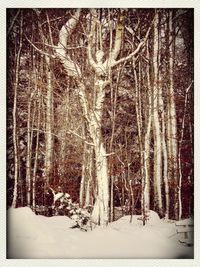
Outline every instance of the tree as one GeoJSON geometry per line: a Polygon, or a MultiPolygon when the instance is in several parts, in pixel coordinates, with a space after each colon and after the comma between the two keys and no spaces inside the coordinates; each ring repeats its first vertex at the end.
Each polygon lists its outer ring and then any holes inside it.
{"type": "Polygon", "coordinates": [[[158,209],[159,213],[162,214],[163,212],[162,194],[161,190],[162,186],[162,147],[161,132],[161,128],[159,116],[160,108],[160,83],[159,62],[159,13],[156,9],[155,13],[154,30],[153,56],[153,68],[154,72],[153,85],[153,112],[154,134],[154,180],[155,178],[154,185],[154,192],[155,204],[158,209]]]}
{"type": "Polygon", "coordinates": [[[18,45],[16,42],[16,49],[17,51],[15,61],[16,66],[15,69],[15,79],[13,87],[14,87],[14,96],[13,113],[12,111],[13,119],[13,136],[14,154],[14,183],[13,198],[12,205],[15,209],[17,206],[18,187],[19,167],[18,149],[18,145],[17,126],[17,94],[19,79],[20,56],[21,55],[22,43],[22,29],[23,17],[21,13],[20,24],[20,29],[18,45]]]}

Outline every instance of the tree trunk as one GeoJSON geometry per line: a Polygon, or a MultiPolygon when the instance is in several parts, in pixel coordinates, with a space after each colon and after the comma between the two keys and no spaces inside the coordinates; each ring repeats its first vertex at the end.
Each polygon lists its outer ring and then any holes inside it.
{"type": "Polygon", "coordinates": [[[92,194],[93,196],[92,187],[94,186],[93,167],[93,163],[94,151],[93,147],[85,143],[84,144],[83,152],[82,169],[82,174],[80,188],[80,193],[79,198],[80,206],[82,207],[90,205],[92,205],[93,201],[93,199],[92,194]]]}
{"type": "Polygon", "coordinates": [[[26,165],[26,198],[27,206],[30,207],[31,205],[31,128],[30,130],[31,124],[31,100],[29,97],[28,102],[28,110],[27,127],[27,148],[26,165]]]}
{"type": "Polygon", "coordinates": [[[180,135],[179,144],[178,155],[179,179],[179,189],[178,194],[179,210],[179,214],[178,219],[181,220],[182,216],[182,196],[181,192],[182,188],[182,173],[181,156],[182,144],[184,136],[185,125],[185,121],[187,109],[188,95],[188,93],[192,85],[192,83],[191,83],[186,90],[185,96],[184,107],[183,117],[182,119],[180,135]]]}
{"type": "Polygon", "coordinates": [[[109,181],[108,176],[107,163],[106,152],[104,148],[103,143],[101,142],[99,137],[98,136],[96,140],[95,151],[96,169],[97,189],[97,194],[95,200],[94,208],[92,214],[92,222],[96,224],[103,225],[107,225],[108,221],[108,202],[109,198],[108,181],[109,181]]]}
{"type": "Polygon", "coordinates": [[[16,68],[15,73],[14,92],[14,100],[12,116],[13,120],[13,136],[14,156],[14,185],[13,194],[12,207],[16,208],[17,206],[18,189],[17,191],[18,184],[19,162],[18,155],[18,146],[17,127],[17,93],[19,80],[19,76],[20,58],[22,46],[22,28],[23,18],[21,15],[20,29],[20,33],[19,48],[16,57],[16,68]]]}
{"type": "Polygon", "coordinates": [[[177,123],[175,103],[174,96],[174,80],[173,76],[174,68],[174,41],[173,36],[174,38],[173,19],[173,11],[169,11],[169,45],[170,43],[169,50],[169,91],[168,96],[169,94],[168,113],[169,117],[168,118],[168,133],[169,143],[168,141],[169,146],[170,146],[168,155],[169,161],[170,180],[171,180],[173,187],[174,218],[178,219],[178,164],[177,157],[178,153],[177,144],[177,123]]]}
{"type": "Polygon", "coordinates": [[[39,88],[38,91],[38,99],[39,103],[38,104],[38,110],[37,127],[36,142],[35,153],[35,157],[33,170],[33,174],[32,193],[32,203],[33,211],[35,211],[36,207],[36,185],[37,169],[38,165],[39,147],[39,134],[40,130],[41,116],[41,98],[39,88]]]}
{"type": "Polygon", "coordinates": [[[156,12],[154,24],[154,34],[153,55],[154,79],[153,94],[153,112],[154,134],[154,187],[155,207],[159,210],[157,211],[161,214],[163,213],[162,194],[161,190],[162,184],[162,150],[161,129],[159,117],[159,100],[160,92],[159,94],[160,87],[158,59],[159,57],[159,33],[158,35],[159,29],[158,30],[159,16],[157,10],[156,12]]]}
{"type": "Polygon", "coordinates": [[[149,212],[150,208],[150,175],[149,164],[150,148],[151,130],[152,117],[151,116],[151,101],[148,106],[148,111],[149,109],[148,116],[148,122],[146,131],[144,139],[144,170],[143,187],[142,185],[143,191],[143,207],[144,213],[146,216],[149,212]]]}
{"type": "Polygon", "coordinates": [[[165,218],[168,219],[169,219],[169,204],[170,206],[169,197],[169,185],[168,166],[168,157],[167,152],[166,133],[166,118],[165,114],[163,98],[161,88],[160,91],[160,97],[159,95],[160,108],[162,129],[161,133],[162,145],[163,166],[163,177],[165,192],[165,218]]]}
{"type": "Polygon", "coordinates": [[[59,167],[58,173],[59,171],[59,177],[60,181],[63,181],[65,178],[66,157],[67,153],[66,148],[67,150],[67,132],[69,120],[69,105],[70,107],[69,98],[69,93],[67,90],[66,94],[63,99],[59,109],[60,118],[58,123],[59,125],[59,136],[60,140],[59,159],[59,164],[58,169],[59,167]]]}
{"type": "MultiPolygon", "coordinates": [[[[148,63],[147,68],[147,87],[148,93],[147,91],[148,96],[147,97],[148,100],[147,105],[147,111],[146,118],[147,124],[145,128],[144,145],[144,154],[143,152],[144,160],[144,172],[143,187],[142,185],[143,191],[143,216],[146,217],[148,213],[149,215],[150,205],[150,150],[151,136],[152,116],[152,90],[150,80],[150,67],[148,63]]],[[[147,41],[147,58],[150,59],[149,50],[149,44],[147,41]]],[[[145,217],[142,221],[144,222],[145,217]]]]}
{"type": "MultiPolygon", "coordinates": [[[[136,109],[136,116],[137,122],[138,136],[140,155],[140,170],[142,182],[141,202],[143,222],[143,225],[145,225],[147,217],[148,209],[148,181],[148,173],[147,166],[145,162],[147,155],[144,146],[146,145],[146,149],[147,147],[147,137],[148,133],[145,134],[145,141],[142,137],[142,132],[143,128],[142,121],[141,100],[141,96],[140,92],[141,88],[140,89],[141,79],[141,67],[139,63],[138,70],[139,76],[139,78],[137,74],[135,62],[133,61],[134,76],[135,82],[135,93],[136,99],[135,103],[136,109]]],[[[145,133],[146,129],[144,129],[145,133]]]]}
{"type": "Polygon", "coordinates": [[[109,183],[107,161],[106,152],[102,141],[101,130],[101,123],[103,107],[105,96],[105,89],[106,83],[98,78],[94,83],[97,94],[96,95],[95,103],[94,108],[90,109],[88,103],[85,91],[85,86],[80,83],[79,86],[79,93],[80,101],[85,119],[87,121],[88,129],[91,138],[93,142],[94,147],[95,161],[96,183],[96,191],[94,207],[92,214],[92,219],[93,223],[102,225],[106,225],[108,222],[108,210],[109,190],[108,181],[109,183]]]}
{"type": "Polygon", "coordinates": [[[52,91],[52,82],[50,66],[50,58],[47,56],[45,56],[46,66],[47,86],[46,105],[46,143],[45,162],[45,184],[48,188],[50,181],[51,177],[52,153],[53,146],[52,133],[52,100],[53,102],[52,96],[53,92],[52,91]]]}

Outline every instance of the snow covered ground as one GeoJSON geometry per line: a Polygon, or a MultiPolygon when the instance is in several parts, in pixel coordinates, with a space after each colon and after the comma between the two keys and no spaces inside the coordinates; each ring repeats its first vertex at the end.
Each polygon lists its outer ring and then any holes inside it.
{"type": "Polygon", "coordinates": [[[76,228],[72,229],[70,228],[74,223],[70,218],[62,216],[51,217],[37,216],[28,208],[8,209],[8,258],[13,259],[62,259],[73,258],[82,259],[91,258],[95,259],[99,258],[106,259],[110,258],[142,259],[150,259],[193,258],[193,247],[188,247],[179,243],[174,223],[160,220],[157,214],[153,212],[150,213],[150,218],[147,225],[143,227],[141,220],[137,219],[141,216],[134,216],[131,224],[129,215],[109,224],[107,228],[97,227],[91,231],[83,232],[76,228]]]}

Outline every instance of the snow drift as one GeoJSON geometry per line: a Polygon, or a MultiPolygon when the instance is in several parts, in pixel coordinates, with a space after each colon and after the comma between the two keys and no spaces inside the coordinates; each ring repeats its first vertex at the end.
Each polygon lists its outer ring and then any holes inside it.
{"type": "Polygon", "coordinates": [[[8,209],[8,258],[17,259],[55,259],[62,258],[62,259],[73,258],[81,259],[88,258],[117,258],[148,259],[193,258],[193,247],[187,247],[179,242],[174,222],[166,222],[160,219],[156,213],[151,211],[147,225],[143,226],[139,216],[133,216],[131,224],[130,221],[130,216],[126,216],[108,225],[108,227],[97,227],[91,231],[85,232],[75,228],[71,228],[74,222],[66,216],[47,217],[36,215],[28,208],[8,209]]]}

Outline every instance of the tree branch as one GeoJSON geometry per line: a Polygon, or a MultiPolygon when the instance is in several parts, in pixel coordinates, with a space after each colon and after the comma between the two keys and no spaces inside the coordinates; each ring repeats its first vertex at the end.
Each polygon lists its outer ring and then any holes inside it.
{"type": "Polygon", "coordinates": [[[63,65],[69,76],[80,78],[81,76],[81,72],[80,68],[77,63],[76,63],[71,59],[69,55],[66,55],[66,48],[68,39],[71,34],[77,25],[77,24],[79,20],[81,10],[79,9],[77,9],[77,10],[72,18],[69,19],[62,27],[59,34],[59,41],[56,50],[57,55],[63,65]]]}
{"type": "Polygon", "coordinates": [[[34,45],[30,39],[25,35],[26,40],[30,43],[33,48],[41,54],[55,59],[56,57],[53,55],[46,52],[45,52],[34,45]]]}
{"type": "Polygon", "coordinates": [[[132,53],[125,57],[120,59],[117,61],[113,62],[112,67],[113,67],[121,63],[131,59],[131,58],[136,56],[140,51],[146,42],[148,38],[152,27],[155,19],[155,16],[149,28],[146,33],[146,34],[144,38],[139,44],[137,47],[132,53]]]}
{"type": "Polygon", "coordinates": [[[92,53],[92,45],[93,39],[95,35],[96,26],[97,22],[97,14],[95,9],[91,9],[92,20],[91,25],[91,29],[90,33],[88,37],[88,42],[87,51],[89,63],[91,66],[95,71],[98,76],[103,75],[105,75],[105,69],[102,62],[103,57],[103,53],[104,54],[102,50],[98,50],[96,53],[96,56],[97,64],[93,58],[92,53]]]}
{"type": "Polygon", "coordinates": [[[69,134],[72,134],[84,141],[85,143],[89,145],[94,146],[94,144],[87,141],[86,140],[86,139],[73,131],[70,130],[66,132],[69,134]]]}
{"type": "Polygon", "coordinates": [[[124,15],[121,14],[116,27],[116,31],[114,47],[111,53],[111,60],[110,58],[111,62],[112,62],[116,60],[119,54],[121,46],[123,33],[124,27],[124,15]]]}

